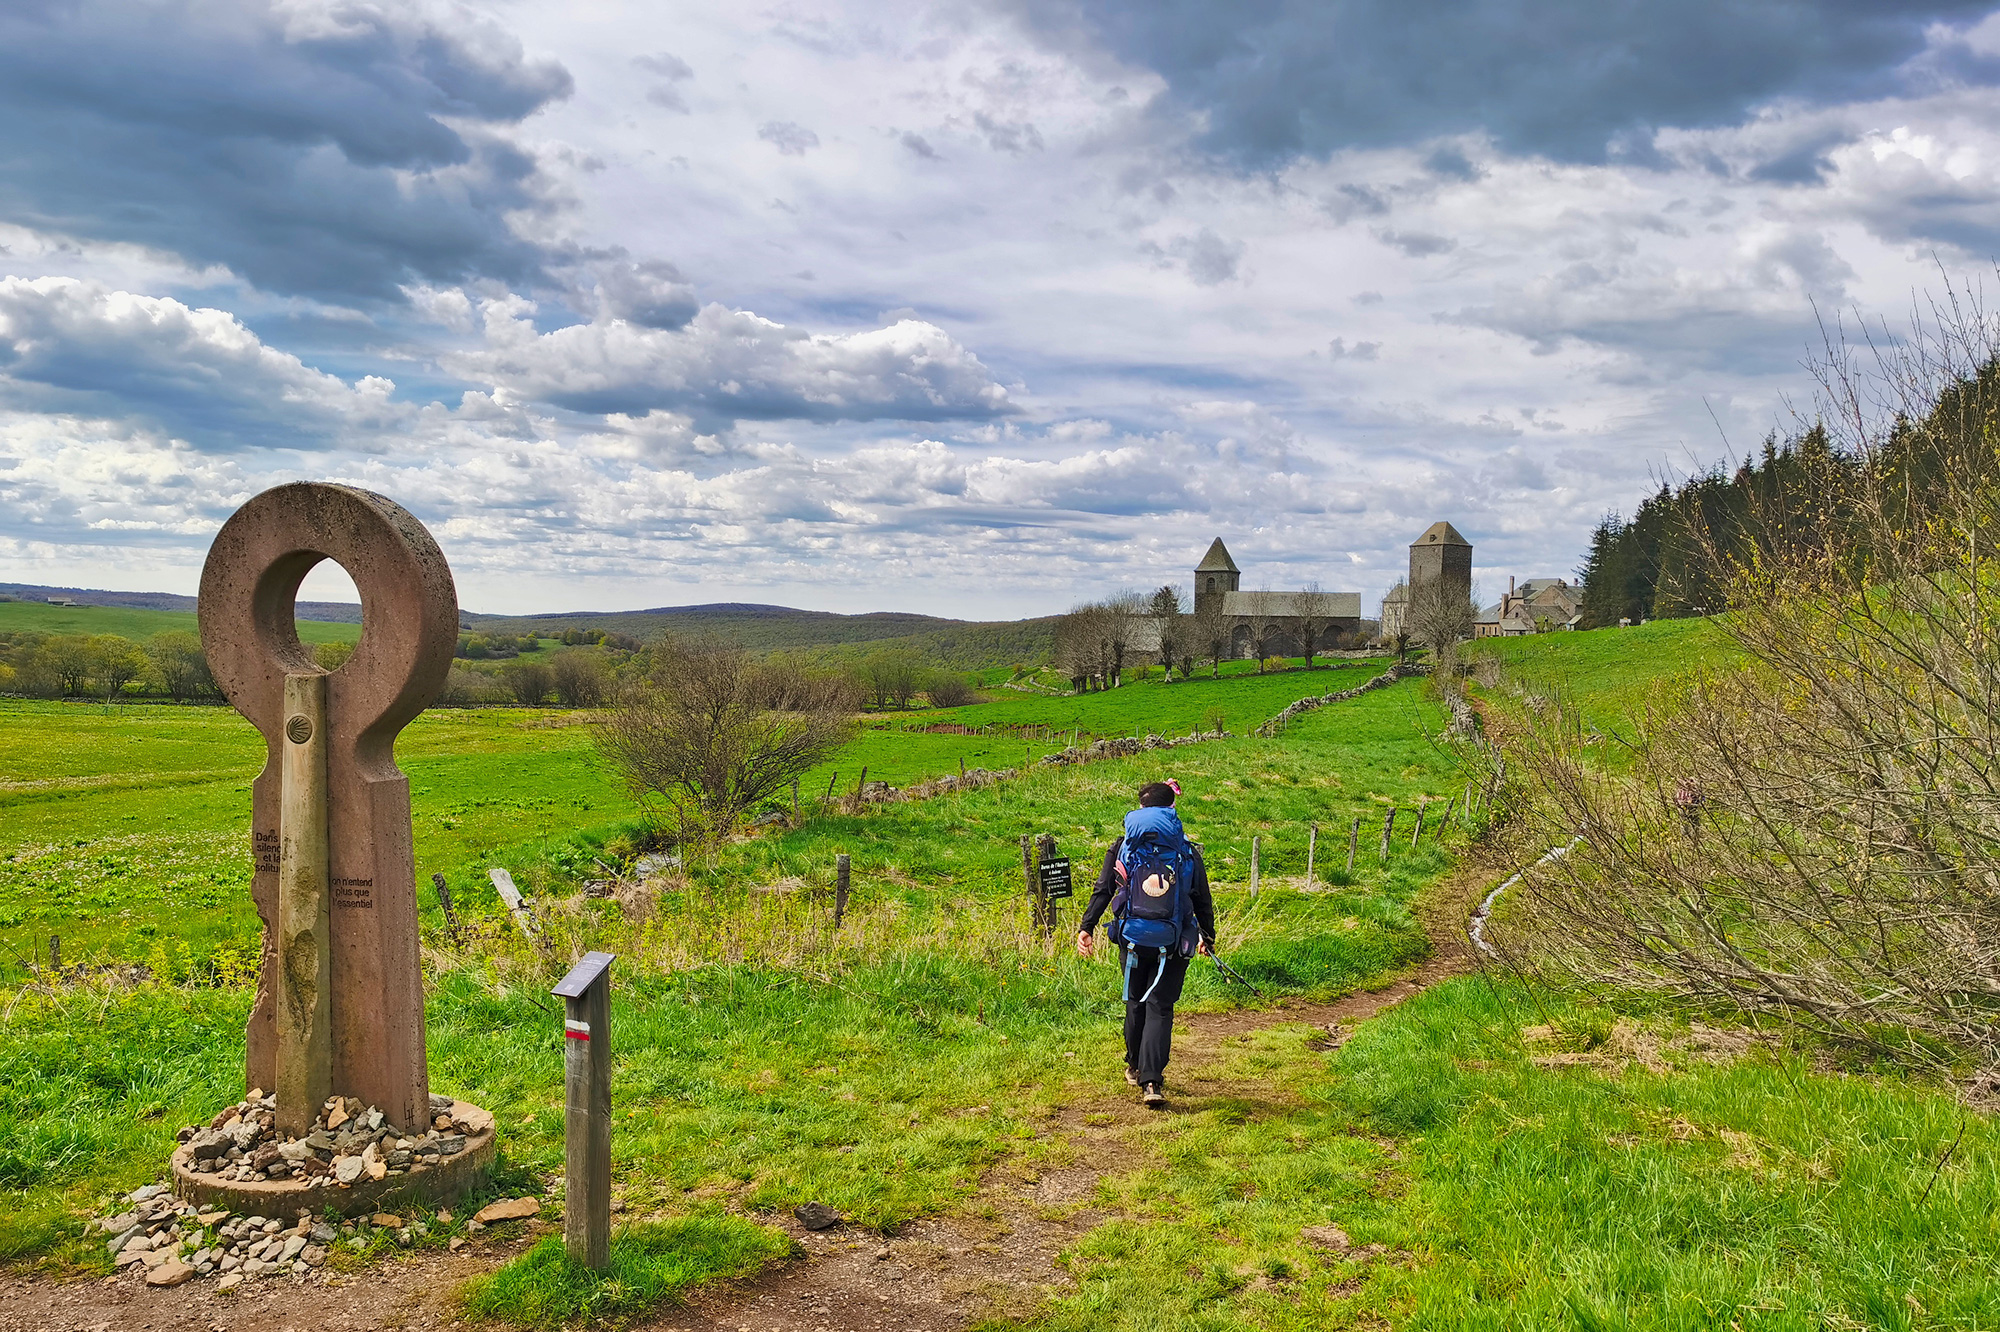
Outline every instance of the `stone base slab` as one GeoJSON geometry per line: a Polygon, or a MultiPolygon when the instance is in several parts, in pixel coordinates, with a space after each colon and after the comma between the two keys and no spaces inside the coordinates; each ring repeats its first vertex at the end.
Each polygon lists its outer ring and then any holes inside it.
{"type": "Polygon", "coordinates": [[[436,1204],[451,1201],[480,1182],[494,1162],[497,1148],[494,1115],[470,1103],[454,1100],[450,1115],[468,1126],[465,1149],[432,1167],[415,1169],[378,1180],[364,1178],[349,1186],[335,1183],[310,1187],[298,1179],[235,1181],[192,1170],[193,1148],[184,1144],[171,1157],[172,1186],[176,1195],[198,1206],[224,1209],[237,1214],[290,1220],[303,1207],[315,1215],[331,1210],[342,1217],[392,1209],[395,1204],[412,1201],[436,1204]]]}

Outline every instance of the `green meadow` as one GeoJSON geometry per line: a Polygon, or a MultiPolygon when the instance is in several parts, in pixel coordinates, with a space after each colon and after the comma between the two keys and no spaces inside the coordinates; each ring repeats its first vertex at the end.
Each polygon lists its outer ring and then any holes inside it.
{"type": "MultiPolygon", "coordinates": [[[[173,631],[197,632],[197,615],[191,611],[171,611],[101,606],[64,607],[29,601],[0,601],[0,633],[28,632],[52,635],[111,635],[141,641],[159,633],[173,631]]],[[[359,641],[360,624],[299,620],[296,627],[301,640],[308,643],[359,641]]]]}
{"type": "MultiPolygon", "coordinates": [[[[1269,996],[1327,1000],[1405,973],[1433,948],[1420,923],[1463,894],[1485,829],[1458,819],[1409,847],[1407,810],[1461,792],[1467,771],[1422,680],[1305,713],[1272,739],[1248,733],[1292,698],[1354,684],[1378,665],[1145,685],[1082,698],[1015,698],[883,720],[833,766],[901,780],[971,762],[1001,736],[902,732],[915,724],[1182,733],[1219,706],[1236,738],[1071,767],[928,801],[824,811],[732,841],[639,892],[599,901],[580,890],[629,844],[639,812],[600,764],[576,715],[515,710],[429,714],[406,732],[398,758],[413,779],[419,874],[446,873],[467,927],[454,938],[423,892],[433,1084],[502,1112],[504,1186],[541,1189],[562,1172],[562,1039],[543,993],[578,949],[616,951],[615,1184],[626,1203],[615,1282],[588,1282],[540,1247],[465,1292],[469,1312],[531,1326],[580,1327],[786,1257],[773,1214],[814,1199],[887,1236],[922,1216],[985,1209],[983,1178],[1088,1168],[1087,1225],[1059,1257],[1063,1280],[1031,1300],[994,1305],[984,1329],[1963,1329],[2000,1327],[1994,1210],[2000,1147],[1988,1118],[1941,1089],[1687,1013],[1554,994],[1500,974],[1461,976],[1338,1036],[1277,1011],[1231,1035],[1184,1037],[1169,1075],[1170,1114],[1141,1116],[1119,1077],[1116,967],[1066,948],[1076,900],[1049,941],[1029,924],[1018,838],[1047,832],[1089,872],[1141,781],[1171,770],[1216,882],[1222,953],[1269,996]],[[525,944],[493,901],[484,870],[512,868],[545,922],[549,952],[525,944]],[[855,890],[841,930],[831,928],[832,862],[851,855],[855,890]],[[1386,860],[1376,838],[1390,807],[1406,811],[1386,860]],[[1304,874],[1307,831],[1322,830],[1314,875],[1304,874]],[[1251,838],[1260,842],[1260,892],[1248,891],[1251,838]],[[1346,830],[1365,827],[1351,874],[1346,830]]],[[[61,931],[87,953],[149,962],[154,980],[47,989],[9,971],[0,1014],[0,1257],[63,1274],[101,1272],[103,1247],[81,1237],[79,1220],[111,1193],[157,1177],[175,1132],[239,1092],[244,966],[219,950],[252,942],[241,863],[248,780],[262,757],[254,734],[222,710],[10,704],[0,714],[0,904],[15,949],[61,931]]],[[[1648,627],[1507,642],[1499,708],[1555,680],[1609,717],[1658,680],[1714,659],[1706,629],[1648,627]],[[1620,656],[1644,632],[1645,662],[1620,656]]],[[[1184,1012],[1225,1013],[1248,999],[1202,966],[1191,970],[1184,1012]]]]}

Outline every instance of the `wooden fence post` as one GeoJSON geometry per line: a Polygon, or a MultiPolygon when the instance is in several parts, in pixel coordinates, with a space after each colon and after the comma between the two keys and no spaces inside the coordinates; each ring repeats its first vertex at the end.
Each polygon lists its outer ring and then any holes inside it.
{"type": "Polygon", "coordinates": [[[462,932],[454,910],[449,887],[442,872],[433,872],[432,879],[441,910],[447,923],[448,933],[454,946],[459,946],[462,941],[462,932]]]}
{"type": "Polygon", "coordinates": [[[1381,838],[1380,857],[1385,863],[1389,858],[1392,834],[1396,811],[1392,806],[1385,815],[1381,838]]]}
{"type": "Polygon", "coordinates": [[[1417,812],[1416,822],[1413,830],[1410,845],[1414,850],[1419,844],[1423,830],[1427,808],[1428,796],[1422,794],[1417,812]]]}
{"type": "Polygon", "coordinates": [[[836,857],[836,876],[834,927],[837,931],[843,919],[849,895],[850,885],[850,855],[843,853],[836,857]]]}
{"type": "Polygon", "coordinates": [[[822,811],[823,815],[829,806],[834,793],[838,777],[838,770],[834,770],[830,776],[827,791],[822,801],[822,811]]]}
{"type": "Polygon", "coordinates": [[[61,949],[60,935],[51,935],[50,940],[50,971],[52,976],[60,978],[62,972],[61,949]]]}
{"type": "Polygon", "coordinates": [[[614,955],[593,951],[585,954],[551,992],[565,1003],[566,1147],[564,1237],[568,1256],[577,1263],[600,1271],[609,1267],[611,1167],[611,1054],[608,1021],[609,968],[614,955]]]}
{"type": "Polygon", "coordinates": [[[1443,836],[1449,826],[1454,804],[1456,800],[1455,795],[1448,798],[1437,828],[1437,836],[1443,836]]]}
{"type": "Polygon", "coordinates": [[[867,768],[864,764],[857,785],[855,800],[856,810],[858,813],[863,802],[863,794],[865,790],[867,772],[867,768]]]}
{"type": "Polygon", "coordinates": [[[1350,837],[1346,860],[1346,871],[1351,876],[1353,872],[1358,846],[1358,836],[1362,818],[1357,814],[1353,820],[1350,831],[1350,837]]]}
{"type": "Polygon", "coordinates": [[[1258,894],[1260,883],[1260,850],[1261,836],[1253,835],[1251,846],[1250,861],[1250,897],[1253,903],[1258,894]]]}
{"type": "Polygon", "coordinates": [[[1313,885],[1316,854],[1317,828],[1317,822],[1312,822],[1309,827],[1308,857],[1306,871],[1306,883],[1309,888],[1313,885]]]}

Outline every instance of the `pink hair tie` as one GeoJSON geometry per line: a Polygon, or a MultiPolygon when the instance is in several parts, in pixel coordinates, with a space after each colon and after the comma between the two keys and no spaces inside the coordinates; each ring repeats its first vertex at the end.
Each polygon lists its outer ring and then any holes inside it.
{"type": "Polygon", "coordinates": [[[1169,778],[1164,782],[1177,796],[1182,793],[1182,789],[1179,783],[1175,779],[1169,778]]]}

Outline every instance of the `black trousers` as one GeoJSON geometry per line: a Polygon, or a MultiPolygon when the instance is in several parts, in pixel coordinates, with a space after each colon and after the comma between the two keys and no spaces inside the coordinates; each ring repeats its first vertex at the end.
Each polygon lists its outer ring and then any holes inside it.
{"type": "Polygon", "coordinates": [[[1129,949],[1120,945],[1121,969],[1129,964],[1129,997],[1126,1001],[1124,1028],[1127,1063],[1140,1083],[1161,1083],[1169,1059],[1174,1006],[1181,994],[1190,959],[1173,955],[1167,956],[1163,973],[1160,969],[1162,949],[1150,948],[1129,949]]]}

